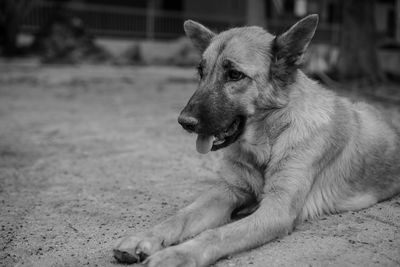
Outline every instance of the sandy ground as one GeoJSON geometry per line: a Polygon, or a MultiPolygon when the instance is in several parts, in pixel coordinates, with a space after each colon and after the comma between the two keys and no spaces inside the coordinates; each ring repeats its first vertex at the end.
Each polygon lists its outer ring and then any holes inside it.
{"type": "MultiPolygon", "coordinates": [[[[220,154],[213,153],[203,156],[195,152],[194,137],[185,133],[176,121],[179,112],[195,88],[194,71],[174,68],[137,67],[49,66],[0,64],[0,266],[121,266],[112,258],[111,249],[116,239],[126,234],[144,230],[172,214],[194,199],[196,195],[210,187],[216,178],[215,172],[220,154]]],[[[400,198],[398,197],[365,210],[325,217],[320,220],[305,223],[289,236],[256,249],[219,261],[215,266],[400,266],[400,198]]],[[[386,105],[395,117],[397,108],[386,105]]]]}

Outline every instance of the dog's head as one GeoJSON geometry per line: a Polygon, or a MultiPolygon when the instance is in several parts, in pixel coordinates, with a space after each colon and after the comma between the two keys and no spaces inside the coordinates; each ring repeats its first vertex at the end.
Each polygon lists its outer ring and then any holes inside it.
{"type": "Polygon", "coordinates": [[[269,110],[284,107],[287,101],[287,86],[295,81],[296,73],[301,62],[301,58],[310,41],[314,34],[318,21],[318,15],[310,15],[297,23],[284,33],[278,36],[274,36],[257,26],[235,28],[216,34],[201,24],[189,20],[184,23],[184,29],[187,35],[203,56],[198,66],[199,81],[198,88],[182,111],[178,119],[179,123],[188,131],[198,134],[196,145],[198,152],[205,153],[225,147],[235,142],[242,135],[249,120],[256,114],[263,110],[269,110]]]}

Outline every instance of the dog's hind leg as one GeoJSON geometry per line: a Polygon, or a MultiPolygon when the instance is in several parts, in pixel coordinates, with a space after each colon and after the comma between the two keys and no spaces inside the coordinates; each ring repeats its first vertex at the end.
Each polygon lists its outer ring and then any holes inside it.
{"type": "Polygon", "coordinates": [[[114,256],[118,261],[123,262],[132,263],[141,261],[148,256],[151,255],[165,247],[178,243],[187,238],[194,236],[207,229],[214,228],[224,224],[230,220],[232,211],[237,207],[247,202],[251,197],[246,194],[237,192],[236,189],[232,189],[224,183],[219,183],[206,193],[202,195],[193,203],[180,211],[175,215],[146,232],[141,234],[126,237],[120,241],[114,250],[114,256]]]}

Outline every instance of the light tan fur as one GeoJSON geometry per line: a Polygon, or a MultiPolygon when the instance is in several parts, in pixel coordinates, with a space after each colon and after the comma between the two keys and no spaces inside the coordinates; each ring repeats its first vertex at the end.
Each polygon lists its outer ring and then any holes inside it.
{"type": "Polygon", "coordinates": [[[188,22],[187,28],[199,31],[189,35],[196,43],[207,63],[204,81],[209,86],[217,83],[221,61],[229,57],[250,78],[234,83],[230,83],[221,87],[223,94],[228,96],[229,101],[245,108],[247,119],[245,129],[240,138],[225,149],[220,171],[221,182],[174,216],[144,233],[128,237],[119,242],[114,251],[115,256],[119,261],[130,262],[142,260],[145,255],[150,256],[143,262],[151,267],[206,266],[227,255],[252,248],[289,233],[305,219],[314,218],[324,214],[367,208],[400,192],[400,143],[399,130],[374,107],[361,103],[353,103],[325,89],[321,85],[305,76],[300,70],[294,70],[294,81],[275,93],[276,87],[268,75],[271,65],[271,43],[275,37],[257,27],[232,29],[215,36],[204,26],[188,22]],[[252,205],[256,207],[255,211],[247,217],[231,222],[232,212],[252,205]],[[277,107],[273,109],[264,108],[271,104],[272,99],[277,107]]]}

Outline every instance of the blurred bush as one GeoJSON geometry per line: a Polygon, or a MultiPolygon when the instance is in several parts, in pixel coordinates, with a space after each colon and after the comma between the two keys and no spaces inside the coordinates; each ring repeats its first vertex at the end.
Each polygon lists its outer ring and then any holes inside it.
{"type": "Polygon", "coordinates": [[[102,47],[95,43],[94,36],[88,33],[82,20],[76,17],[58,15],[43,26],[35,37],[32,49],[41,56],[43,62],[48,63],[71,63],[90,62],[97,63],[110,61],[112,58],[110,54],[102,47]]]}
{"type": "Polygon", "coordinates": [[[134,64],[157,65],[165,65],[188,66],[193,66],[198,63],[200,56],[191,43],[186,37],[182,37],[175,40],[167,41],[160,41],[146,40],[135,43],[129,49],[123,53],[117,61],[121,64],[134,64]]]}
{"type": "Polygon", "coordinates": [[[317,44],[313,45],[310,45],[304,57],[304,66],[303,68],[306,73],[311,74],[329,73],[333,71],[337,63],[339,54],[339,49],[335,46],[327,44],[317,44]]]}

